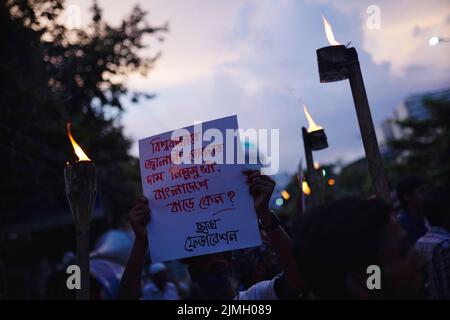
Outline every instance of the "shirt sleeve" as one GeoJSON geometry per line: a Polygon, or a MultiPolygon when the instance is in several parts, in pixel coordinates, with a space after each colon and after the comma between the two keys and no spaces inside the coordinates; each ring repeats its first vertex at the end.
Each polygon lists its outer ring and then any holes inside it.
{"type": "Polygon", "coordinates": [[[244,291],[240,291],[236,297],[237,300],[276,300],[278,299],[275,292],[274,288],[274,284],[276,277],[271,280],[262,281],[255,284],[248,289],[244,291]]]}
{"type": "Polygon", "coordinates": [[[433,254],[431,263],[431,267],[434,279],[435,293],[434,291],[435,298],[440,299],[450,299],[450,241],[445,241],[435,248],[433,254]]]}

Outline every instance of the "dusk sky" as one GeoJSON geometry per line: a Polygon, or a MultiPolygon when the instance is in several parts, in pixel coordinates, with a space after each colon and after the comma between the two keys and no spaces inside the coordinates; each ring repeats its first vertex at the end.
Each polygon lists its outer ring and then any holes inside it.
{"type": "MultiPolygon", "coordinates": [[[[152,41],[149,53],[162,52],[162,56],[147,78],[133,74],[128,81],[130,90],[139,90],[158,94],[154,100],[143,100],[138,104],[127,103],[123,119],[126,134],[135,141],[155,134],[190,125],[195,121],[204,121],[236,114],[241,128],[280,128],[280,170],[293,172],[303,154],[301,127],[307,125],[302,106],[306,104],[315,121],[324,127],[328,136],[329,148],[315,153],[315,158],[320,162],[332,162],[341,159],[345,162],[357,159],[364,153],[348,81],[320,84],[318,75],[315,49],[327,46],[321,14],[325,15],[333,27],[335,38],[343,44],[351,42],[358,52],[373,118],[376,126],[384,119],[410,94],[444,88],[450,86],[450,42],[430,47],[427,40],[432,36],[450,37],[450,0],[399,1],[276,0],[209,0],[109,1],[99,1],[107,20],[114,24],[127,14],[136,3],[149,12],[148,21],[155,25],[169,22],[170,31],[165,36],[165,42],[152,41]],[[368,29],[366,22],[370,15],[366,11],[371,4],[380,7],[380,29],[368,29]]],[[[83,25],[90,20],[87,10],[92,2],[88,0],[72,0],[65,3],[81,6],[83,25]]],[[[137,156],[137,142],[131,152],[137,156]]]]}

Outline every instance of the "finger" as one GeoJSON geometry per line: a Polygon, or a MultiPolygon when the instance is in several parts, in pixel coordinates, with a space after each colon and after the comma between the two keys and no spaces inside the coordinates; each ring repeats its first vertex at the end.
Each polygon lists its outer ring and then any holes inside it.
{"type": "Polygon", "coordinates": [[[146,212],[145,211],[143,207],[133,207],[129,212],[129,216],[134,216],[138,215],[142,212],[146,212]]]}
{"type": "Polygon", "coordinates": [[[131,216],[135,218],[138,217],[136,218],[143,216],[149,215],[149,211],[142,210],[140,211],[135,211],[131,216]]]}
{"type": "Polygon", "coordinates": [[[138,210],[146,205],[145,204],[145,203],[140,201],[130,210],[138,210]]]}
{"type": "Polygon", "coordinates": [[[141,199],[143,200],[141,200],[137,203],[135,207],[143,207],[148,206],[148,201],[141,199]]]}
{"type": "Polygon", "coordinates": [[[130,219],[130,222],[133,224],[143,225],[147,225],[150,221],[150,217],[148,216],[139,216],[141,217],[137,218],[130,219]]]}
{"type": "Polygon", "coordinates": [[[142,201],[138,203],[135,207],[136,208],[143,209],[141,208],[147,209],[148,207],[148,201],[142,201]]]}
{"type": "Polygon", "coordinates": [[[250,185],[261,185],[273,188],[275,187],[275,183],[273,181],[269,181],[258,178],[255,178],[254,180],[250,182],[250,185]]]}
{"type": "Polygon", "coordinates": [[[252,179],[254,180],[252,181],[264,183],[275,184],[275,180],[274,182],[271,178],[268,177],[258,176],[252,179]]]}
{"type": "Polygon", "coordinates": [[[147,226],[149,224],[150,220],[150,218],[146,218],[142,220],[142,225],[147,226]]]}
{"type": "Polygon", "coordinates": [[[138,208],[135,208],[130,211],[129,216],[132,217],[137,217],[141,215],[149,214],[150,211],[148,207],[142,207],[138,208]]]}
{"type": "Polygon", "coordinates": [[[141,216],[139,217],[134,217],[130,219],[130,223],[131,222],[135,224],[141,224],[143,220],[144,222],[146,219],[146,217],[145,216],[141,216]]]}
{"type": "Polygon", "coordinates": [[[273,188],[269,186],[259,185],[252,185],[250,188],[251,192],[254,193],[271,193],[273,189],[273,188]]]}
{"type": "Polygon", "coordinates": [[[258,191],[254,189],[251,189],[249,190],[251,195],[254,197],[258,196],[259,194],[259,192],[258,191]]]}
{"type": "Polygon", "coordinates": [[[257,185],[255,184],[250,184],[249,187],[250,192],[252,193],[256,192],[254,191],[257,190],[257,185]]]}
{"type": "Polygon", "coordinates": [[[257,185],[251,185],[250,188],[249,187],[251,193],[258,193],[256,194],[262,193],[266,193],[271,192],[272,188],[271,188],[267,186],[257,185]]]}
{"type": "Polygon", "coordinates": [[[253,171],[251,172],[247,175],[249,179],[250,178],[254,178],[260,176],[260,172],[258,171],[253,171]]]}
{"type": "Polygon", "coordinates": [[[148,215],[150,214],[150,210],[148,209],[142,209],[140,210],[134,211],[129,215],[132,217],[138,217],[148,215]]]}
{"type": "Polygon", "coordinates": [[[259,175],[260,173],[260,171],[258,170],[246,169],[242,171],[245,175],[249,176],[250,175],[259,175]]]}
{"type": "Polygon", "coordinates": [[[259,178],[266,181],[270,182],[274,184],[276,184],[276,182],[270,177],[266,175],[260,175],[259,178]]]}
{"type": "Polygon", "coordinates": [[[140,201],[141,202],[147,204],[148,204],[148,200],[145,196],[141,196],[140,201]]]}

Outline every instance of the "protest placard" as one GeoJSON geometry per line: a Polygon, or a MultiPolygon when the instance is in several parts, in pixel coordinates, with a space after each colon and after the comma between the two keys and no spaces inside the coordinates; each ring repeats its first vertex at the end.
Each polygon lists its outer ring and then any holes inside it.
{"type": "Polygon", "coordinates": [[[243,171],[245,164],[225,164],[226,151],[233,150],[237,153],[242,152],[238,132],[233,139],[225,138],[227,133],[238,131],[237,116],[231,116],[184,128],[178,139],[173,139],[173,131],[139,140],[139,157],[143,192],[149,201],[152,219],[148,226],[150,253],[153,262],[173,260],[183,258],[261,245],[261,241],[254,206],[243,171]],[[188,163],[177,164],[181,158],[186,159],[187,154],[191,156],[188,163]],[[183,147],[182,152],[174,152],[181,146],[183,147]]]}

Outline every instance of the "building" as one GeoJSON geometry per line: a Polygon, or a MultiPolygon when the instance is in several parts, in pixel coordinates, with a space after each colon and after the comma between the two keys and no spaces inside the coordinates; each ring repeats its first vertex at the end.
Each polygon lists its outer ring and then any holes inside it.
{"type": "Polygon", "coordinates": [[[429,98],[434,99],[446,99],[450,100],[450,88],[441,90],[411,95],[406,98],[395,110],[390,118],[384,120],[376,130],[380,146],[382,153],[386,153],[389,152],[388,141],[401,138],[408,133],[395,122],[402,121],[408,118],[419,120],[426,120],[429,116],[429,112],[426,107],[424,101],[429,98]]]}

